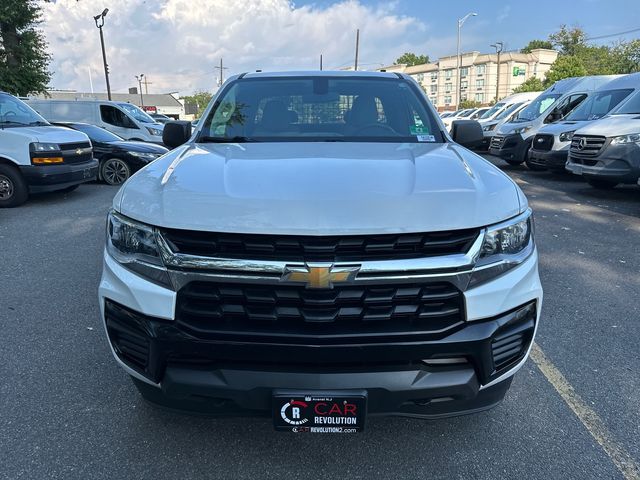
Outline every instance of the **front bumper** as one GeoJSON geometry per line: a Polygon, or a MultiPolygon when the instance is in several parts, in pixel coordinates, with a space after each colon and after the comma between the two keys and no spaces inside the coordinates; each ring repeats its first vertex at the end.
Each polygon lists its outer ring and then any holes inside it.
{"type": "Polygon", "coordinates": [[[489,149],[490,154],[501,158],[505,160],[516,162],[525,162],[525,155],[530,145],[530,142],[524,139],[521,134],[501,135],[496,134],[492,137],[489,149]]]}
{"type": "Polygon", "coordinates": [[[547,168],[551,170],[555,170],[564,171],[568,156],[568,149],[560,150],[552,150],[544,151],[531,148],[529,151],[529,162],[539,167],[547,168]]]}
{"type": "Polygon", "coordinates": [[[133,377],[139,389],[148,400],[166,407],[202,413],[270,413],[273,390],[293,389],[307,392],[348,389],[367,390],[369,414],[379,414],[436,417],[468,413],[489,408],[501,400],[509,386],[510,380],[526,359],[537,328],[542,297],[537,268],[537,255],[535,251],[522,265],[491,281],[464,292],[466,322],[443,335],[410,340],[390,338],[383,342],[342,343],[336,342],[328,344],[311,340],[267,343],[235,338],[231,340],[201,335],[183,327],[176,319],[176,292],[147,281],[124,268],[105,253],[103,275],[99,291],[101,311],[112,351],[118,363],[133,377]],[[498,363],[505,348],[513,350],[506,363],[498,363]]]}
{"type": "Polygon", "coordinates": [[[40,165],[20,166],[20,171],[29,187],[30,193],[35,193],[53,191],[66,188],[75,185],[96,180],[98,173],[98,162],[95,158],[87,162],[72,164],[46,165],[40,165]]]}
{"type": "Polygon", "coordinates": [[[606,145],[602,151],[596,156],[580,156],[570,153],[566,168],[574,174],[581,175],[588,179],[591,178],[611,181],[619,183],[635,184],[640,177],[640,146],[635,144],[615,145],[606,145]]]}

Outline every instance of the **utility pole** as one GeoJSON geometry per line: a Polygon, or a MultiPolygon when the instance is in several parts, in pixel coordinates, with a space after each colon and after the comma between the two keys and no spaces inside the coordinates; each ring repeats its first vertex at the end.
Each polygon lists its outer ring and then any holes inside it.
{"type": "Polygon", "coordinates": [[[149,78],[145,75],[143,82],[145,87],[145,94],[149,95],[148,94],[148,86],[149,84],[153,84],[153,82],[149,82],[148,79],[149,78]]]}
{"type": "Polygon", "coordinates": [[[323,56],[324,55],[320,54],[320,71],[324,70],[323,69],[323,56]]]}
{"type": "Polygon", "coordinates": [[[94,16],[94,20],[97,28],[99,29],[103,61],[104,70],[107,90],[108,100],[111,100],[111,92],[109,80],[109,73],[105,50],[104,38],[102,29],[104,25],[104,19],[110,9],[105,8],[101,14],[94,16]]]}
{"type": "Polygon", "coordinates": [[[356,38],[355,57],[354,70],[357,71],[358,69],[358,65],[359,45],[359,29],[357,29],[356,34],[356,38]]]}
{"type": "Polygon", "coordinates": [[[477,13],[473,12],[469,13],[462,18],[457,20],[457,65],[456,88],[456,106],[455,110],[459,109],[461,93],[460,71],[462,62],[460,49],[461,47],[461,29],[465,21],[471,16],[477,16],[477,13]]]}
{"type": "Polygon", "coordinates": [[[139,87],[139,91],[141,103],[141,107],[144,107],[144,103],[142,89],[142,81],[144,77],[144,74],[140,74],[139,76],[136,75],[135,77],[138,82],[139,87]]]}
{"type": "Polygon", "coordinates": [[[489,45],[496,49],[497,59],[497,69],[496,86],[496,90],[495,101],[498,102],[499,100],[499,96],[500,74],[500,61],[501,53],[503,50],[503,46],[504,46],[503,42],[496,42],[495,44],[489,45]]]}
{"type": "Polygon", "coordinates": [[[220,70],[219,85],[221,87],[223,83],[224,80],[223,75],[223,70],[228,69],[228,67],[224,67],[223,64],[223,60],[224,59],[220,58],[220,65],[215,67],[215,68],[220,70]]]}

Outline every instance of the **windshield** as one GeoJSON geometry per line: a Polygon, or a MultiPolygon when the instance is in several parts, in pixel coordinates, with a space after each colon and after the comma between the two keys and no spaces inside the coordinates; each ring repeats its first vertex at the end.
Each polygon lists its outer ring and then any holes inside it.
{"type": "Polygon", "coordinates": [[[317,141],[382,142],[444,142],[436,121],[423,98],[415,87],[404,79],[395,78],[355,77],[323,77],[253,78],[239,79],[228,85],[215,102],[205,121],[197,142],[280,141],[294,142],[317,141]]]}
{"type": "Polygon", "coordinates": [[[122,138],[102,128],[96,126],[85,124],[73,124],[72,127],[74,129],[80,131],[84,133],[88,136],[90,140],[94,142],[109,143],[123,140],[122,138]]]}
{"type": "Polygon", "coordinates": [[[640,91],[631,97],[618,109],[613,114],[640,114],[640,91]]]}
{"type": "Polygon", "coordinates": [[[496,104],[483,114],[480,118],[481,119],[486,119],[490,118],[497,112],[505,106],[505,103],[496,103],[496,104]]]}
{"type": "Polygon", "coordinates": [[[537,118],[554,104],[556,100],[563,95],[559,93],[557,94],[551,94],[541,95],[534,100],[525,108],[520,112],[514,122],[520,122],[533,120],[537,118]]]}
{"type": "Polygon", "coordinates": [[[599,119],[608,113],[631,93],[634,89],[618,89],[616,90],[609,90],[595,93],[589,96],[587,100],[582,103],[564,119],[568,121],[585,121],[599,119]]]}
{"type": "Polygon", "coordinates": [[[12,95],[0,93],[0,127],[4,127],[37,125],[49,125],[49,123],[34,110],[22,101],[12,95]]]}
{"type": "Polygon", "coordinates": [[[498,114],[494,119],[495,120],[500,120],[507,117],[508,116],[520,107],[524,102],[519,102],[521,103],[516,103],[511,105],[498,114]]]}
{"type": "Polygon", "coordinates": [[[135,105],[127,103],[118,103],[119,106],[137,120],[144,123],[156,123],[156,121],[146,113],[135,105]]]}

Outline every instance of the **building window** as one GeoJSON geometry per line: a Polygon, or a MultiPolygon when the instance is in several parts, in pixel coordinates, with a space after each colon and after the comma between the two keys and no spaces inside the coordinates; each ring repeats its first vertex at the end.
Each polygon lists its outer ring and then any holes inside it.
{"type": "Polygon", "coordinates": [[[430,97],[430,99],[431,103],[435,105],[437,102],[437,97],[433,96],[435,97],[430,97]]]}
{"type": "Polygon", "coordinates": [[[477,79],[476,82],[476,88],[479,89],[483,89],[484,87],[484,79],[477,79]]]}
{"type": "Polygon", "coordinates": [[[424,80],[424,74],[422,73],[420,73],[416,75],[415,78],[418,83],[422,83],[424,80]]]}
{"type": "Polygon", "coordinates": [[[444,98],[444,102],[446,106],[447,105],[451,104],[452,97],[450,95],[446,95],[444,98]]]}
{"type": "Polygon", "coordinates": [[[466,93],[462,93],[460,97],[461,99],[461,101],[465,101],[469,98],[468,97],[466,93]]]}
{"type": "Polygon", "coordinates": [[[431,94],[433,94],[437,93],[437,85],[431,85],[430,92],[431,90],[431,94]]]}
{"type": "Polygon", "coordinates": [[[475,96],[476,103],[477,102],[483,103],[484,101],[484,94],[482,93],[476,93],[475,96]]]}
{"type": "Polygon", "coordinates": [[[460,69],[460,73],[461,77],[467,76],[469,73],[469,67],[463,67],[460,69]]]}
{"type": "Polygon", "coordinates": [[[461,81],[461,89],[466,89],[468,86],[468,81],[464,80],[465,81],[461,81]]]}
{"type": "Polygon", "coordinates": [[[476,66],[476,75],[484,75],[485,73],[485,64],[481,64],[476,66]]]}
{"type": "Polygon", "coordinates": [[[432,81],[436,81],[438,76],[437,72],[432,72],[431,75],[431,79],[432,81]]]}
{"type": "Polygon", "coordinates": [[[445,93],[449,93],[451,92],[452,84],[450,83],[445,83],[445,93]]]}
{"type": "Polygon", "coordinates": [[[448,69],[446,70],[445,71],[445,77],[446,79],[450,79],[452,76],[452,69],[448,69]]]}

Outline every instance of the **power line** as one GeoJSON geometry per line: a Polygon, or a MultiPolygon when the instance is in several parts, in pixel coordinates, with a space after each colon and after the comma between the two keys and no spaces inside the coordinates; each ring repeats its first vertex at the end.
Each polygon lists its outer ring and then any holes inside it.
{"type": "Polygon", "coordinates": [[[613,37],[623,35],[630,33],[639,32],[640,28],[636,28],[634,29],[625,31],[612,34],[598,36],[586,38],[585,41],[588,41],[601,39],[613,37]]]}

